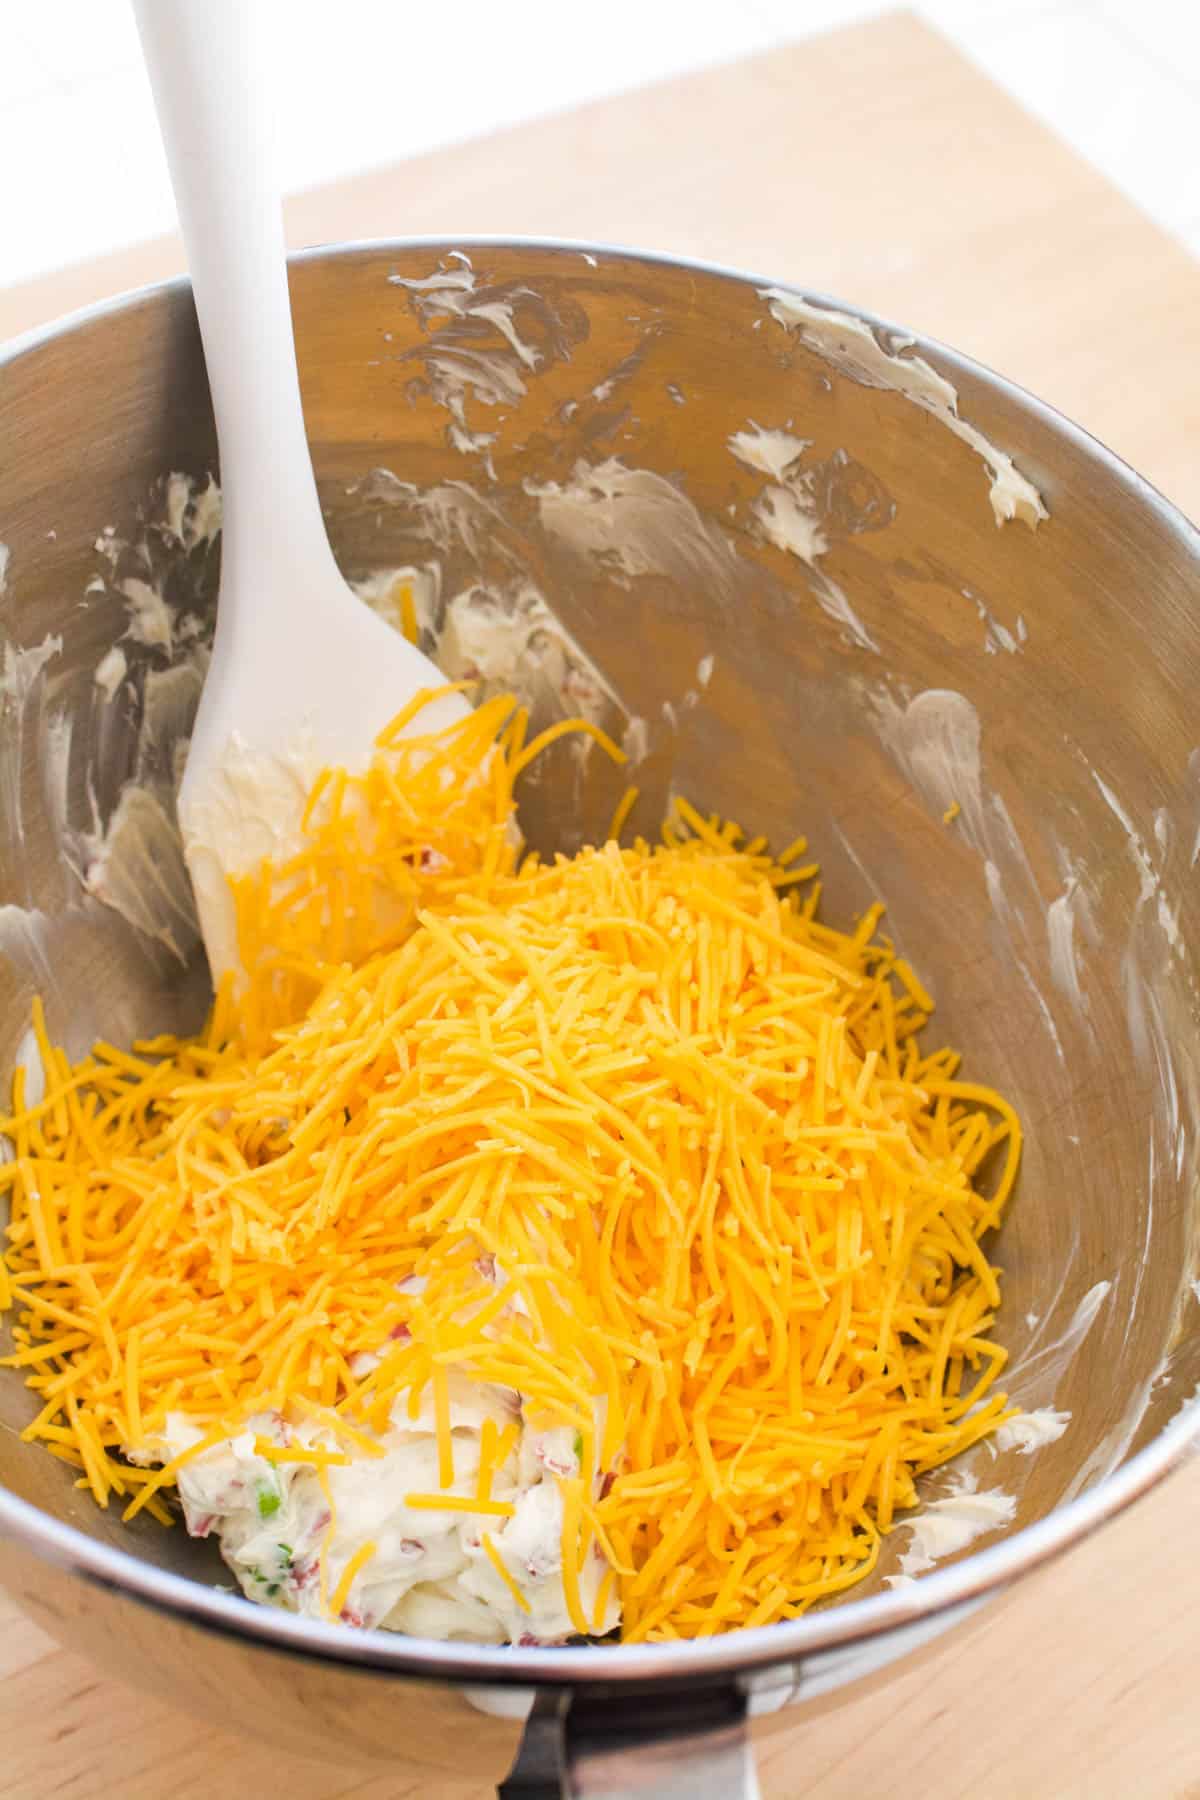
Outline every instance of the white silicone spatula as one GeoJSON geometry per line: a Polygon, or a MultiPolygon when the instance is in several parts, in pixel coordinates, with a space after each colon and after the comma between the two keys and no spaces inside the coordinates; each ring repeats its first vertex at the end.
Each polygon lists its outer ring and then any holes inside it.
{"type": "MultiPolygon", "coordinates": [[[[281,206],[273,172],[267,63],[257,50],[266,8],[257,0],[133,0],[188,255],[218,432],[224,508],[217,632],[179,797],[180,818],[214,982],[238,959],[227,876],[256,867],[265,854],[280,859],[298,846],[302,808],[313,779],[328,764],[359,770],[369,759],[374,737],[418,690],[442,683],[435,666],[359,601],[340,575],[326,535],[306,439],[289,302],[281,206]]],[[[420,713],[422,731],[461,717],[466,703],[450,695],[420,713]]]]}

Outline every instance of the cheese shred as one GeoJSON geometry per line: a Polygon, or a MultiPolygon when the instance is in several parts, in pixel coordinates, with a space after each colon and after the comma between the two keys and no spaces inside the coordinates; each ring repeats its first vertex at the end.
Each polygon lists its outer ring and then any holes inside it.
{"type": "MultiPolygon", "coordinates": [[[[737,827],[680,802],[658,844],[609,842],[546,863],[515,848],[513,782],[560,727],[527,744],[525,712],[499,698],[440,735],[421,734],[418,702],[388,728],[365,775],[328,774],[311,797],[302,852],[235,881],[243,982],[226,984],[196,1039],[158,1038],[126,1052],[102,1043],[74,1067],[34,1015],[45,1093],[16,1073],[0,1185],[11,1204],[0,1296],[12,1323],[13,1355],[40,1407],[25,1433],[74,1465],[98,1502],[161,1517],[176,1463],[144,1469],[171,1412],[188,1414],[204,1435],[189,1457],[268,1408],[329,1420],[342,1450],[310,1455],[320,1475],[353,1454],[378,1454],[377,1433],[428,1404],[437,1427],[439,1493],[408,1495],[407,1506],[510,1518],[491,1481],[517,1437],[488,1430],[475,1493],[456,1494],[449,1382],[463,1378],[516,1391],[525,1424],[574,1432],[580,1470],[561,1479],[563,1592],[579,1633],[600,1629],[611,1590],[627,1641],[688,1637],[794,1617],[868,1574],[897,1512],[916,1503],[915,1479],[988,1434],[1010,1411],[997,1385],[1006,1353],[991,1340],[1000,1281],[982,1240],[1000,1220],[1018,1169],[1020,1122],[999,1094],[958,1078],[958,1054],[921,1042],[933,1001],[868,914],[846,933],[817,918],[818,885],[799,838],[778,861],[737,827]],[[610,1564],[599,1604],[585,1612],[579,1575],[589,1555],[610,1564]]],[[[335,1581],[335,1613],[375,1549],[365,1544],[335,1581]]],[[[499,1541],[483,1535],[491,1567],[513,1589],[499,1541]]],[[[600,752],[622,754],[591,726],[600,752]]]]}

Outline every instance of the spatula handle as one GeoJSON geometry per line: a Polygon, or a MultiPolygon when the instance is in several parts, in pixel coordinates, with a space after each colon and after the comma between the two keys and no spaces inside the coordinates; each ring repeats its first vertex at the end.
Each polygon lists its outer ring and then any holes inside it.
{"type": "MultiPolygon", "coordinates": [[[[310,578],[331,558],[321,518],[302,413],[287,277],[281,202],[274,169],[274,119],[267,57],[260,52],[267,9],[256,0],[133,0],[185,240],[219,436],[224,506],[222,590],[243,594],[261,585],[265,556],[277,575],[293,570],[310,578]]],[[[270,584],[277,593],[288,584],[276,579],[270,584]]]]}

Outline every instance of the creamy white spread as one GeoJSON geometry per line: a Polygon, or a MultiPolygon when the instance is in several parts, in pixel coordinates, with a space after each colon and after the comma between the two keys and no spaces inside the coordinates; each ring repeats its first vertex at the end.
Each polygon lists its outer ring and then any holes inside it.
{"type": "Polygon", "coordinates": [[[198,796],[180,795],[178,803],[187,867],[211,968],[217,972],[239,969],[236,910],[228,878],[258,867],[265,858],[278,865],[290,859],[302,841],[301,822],[310,792],[326,762],[311,731],[298,731],[292,743],[277,752],[251,748],[234,732],[220,758],[208,771],[198,796]]]}
{"type": "Polygon", "coordinates": [[[1058,1440],[1067,1429],[1073,1415],[1068,1411],[1058,1411],[1050,1406],[1033,1411],[1019,1414],[1000,1425],[990,1441],[998,1451],[1015,1450],[1027,1456],[1058,1440]]]}
{"type": "Polygon", "coordinates": [[[751,421],[748,429],[731,435],[728,440],[729,447],[736,458],[749,468],[767,475],[774,481],[782,481],[804,451],[810,447],[811,440],[801,439],[782,429],[767,429],[751,421]]]}
{"type": "Polygon", "coordinates": [[[820,524],[817,508],[812,498],[794,487],[769,485],[754,503],[753,510],[768,541],[783,551],[795,555],[805,562],[812,563],[827,551],[828,543],[820,524]]]}
{"type": "Polygon", "coordinates": [[[900,1559],[899,1574],[886,1578],[889,1586],[899,1586],[931,1569],[940,1558],[957,1554],[978,1538],[990,1534],[1012,1521],[1016,1512],[1016,1499],[1000,1490],[978,1491],[975,1476],[963,1471],[948,1496],[927,1503],[920,1512],[898,1522],[897,1530],[908,1528],[911,1532],[909,1547],[900,1559]]]}
{"type": "Polygon", "coordinates": [[[913,340],[909,339],[886,348],[869,324],[860,318],[817,305],[787,290],[769,289],[762,292],[775,319],[788,331],[793,331],[844,375],[865,386],[892,390],[939,420],[979,456],[989,472],[991,507],[997,526],[1018,517],[1032,528],[1049,516],[1040,493],[1016,467],[1010,456],[990,442],[979,429],[959,415],[957,390],[923,358],[906,353],[913,340]]]}
{"type": "MultiPolygon", "coordinates": [[[[312,1420],[290,1424],[277,1411],[257,1415],[241,1431],[198,1454],[178,1470],[177,1486],[187,1528],[193,1537],[215,1537],[225,1561],[248,1598],[302,1615],[429,1637],[484,1642],[559,1643],[574,1633],[563,1590],[561,1543],[564,1504],[558,1477],[577,1477],[580,1457],[571,1430],[537,1430],[522,1420],[519,1397],[511,1391],[450,1376],[455,1495],[477,1493],[482,1427],[488,1418],[501,1430],[515,1422],[521,1427],[515,1449],[494,1469],[490,1497],[513,1506],[511,1517],[410,1506],[408,1496],[440,1494],[438,1445],[431,1401],[411,1420],[402,1400],[379,1441],[385,1454],[373,1457],[312,1420]],[[349,1459],[320,1471],[310,1463],[276,1461],[261,1452],[269,1445],[284,1452],[317,1448],[349,1459]],[[344,1571],[367,1544],[375,1548],[345,1588],[344,1571]],[[522,1601],[498,1572],[484,1546],[489,1537],[522,1601]]],[[[171,1414],[163,1437],[141,1461],[167,1461],[204,1439],[204,1429],[188,1416],[171,1414]]],[[[601,1581],[609,1566],[595,1544],[580,1571],[580,1596],[586,1616],[595,1620],[601,1581]]],[[[599,1636],[617,1626],[620,1609],[610,1600],[596,1630],[599,1636]]]]}
{"type": "Polygon", "coordinates": [[[103,693],[107,700],[112,700],[127,674],[128,666],[126,655],[119,645],[114,645],[104,656],[95,668],[93,679],[95,684],[103,693]]]}

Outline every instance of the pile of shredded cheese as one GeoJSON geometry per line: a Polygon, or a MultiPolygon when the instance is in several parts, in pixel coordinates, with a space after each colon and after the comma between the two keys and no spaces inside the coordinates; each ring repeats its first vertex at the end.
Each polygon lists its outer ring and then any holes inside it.
{"type": "Polygon", "coordinates": [[[626,1641],[686,1637],[789,1618],[862,1578],[918,1476],[975,1442],[1008,1414],[994,1383],[1006,1355],[990,1338],[1000,1288],[981,1241],[999,1220],[1017,1170],[1020,1127],[1001,1096],[957,1079],[957,1054],[919,1043],[932,1001],[878,932],[879,906],[845,934],[817,920],[819,886],[800,841],[780,855],[681,802],[659,845],[606,843],[549,864],[518,856],[512,785],[533,753],[517,703],[495,700],[436,740],[397,720],[363,778],[331,774],[312,795],[304,853],[236,886],[245,983],[221,993],[203,1037],[96,1050],[74,1067],[36,1019],[45,1093],[33,1102],[17,1072],[0,1186],[12,1199],[0,1303],[14,1311],[14,1356],[41,1406],[26,1434],[78,1468],[97,1499],[170,1521],[170,1486],[187,1461],[265,1411],[325,1421],[346,1454],[370,1454],[390,1420],[432,1405],[438,1436],[438,1485],[415,1504],[468,1511],[502,1528],[506,1503],[490,1497],[498,1443],[485,1442],[471,1492],[456,1490],[449,1384],[465,1379],[517,1392],[525,1421],[574,1433],[579,1472],[561,1477],[563,1588],[574,1629],[588,1635],[616,1592],[626,1641]],[[135,1462],[181,1412],[201,1428],[191,1448],[159,1468],[135,1462]],[[592,1617],[580,1599],[580,1568],[601,1553],[609,1570],[592,1617]]]}

